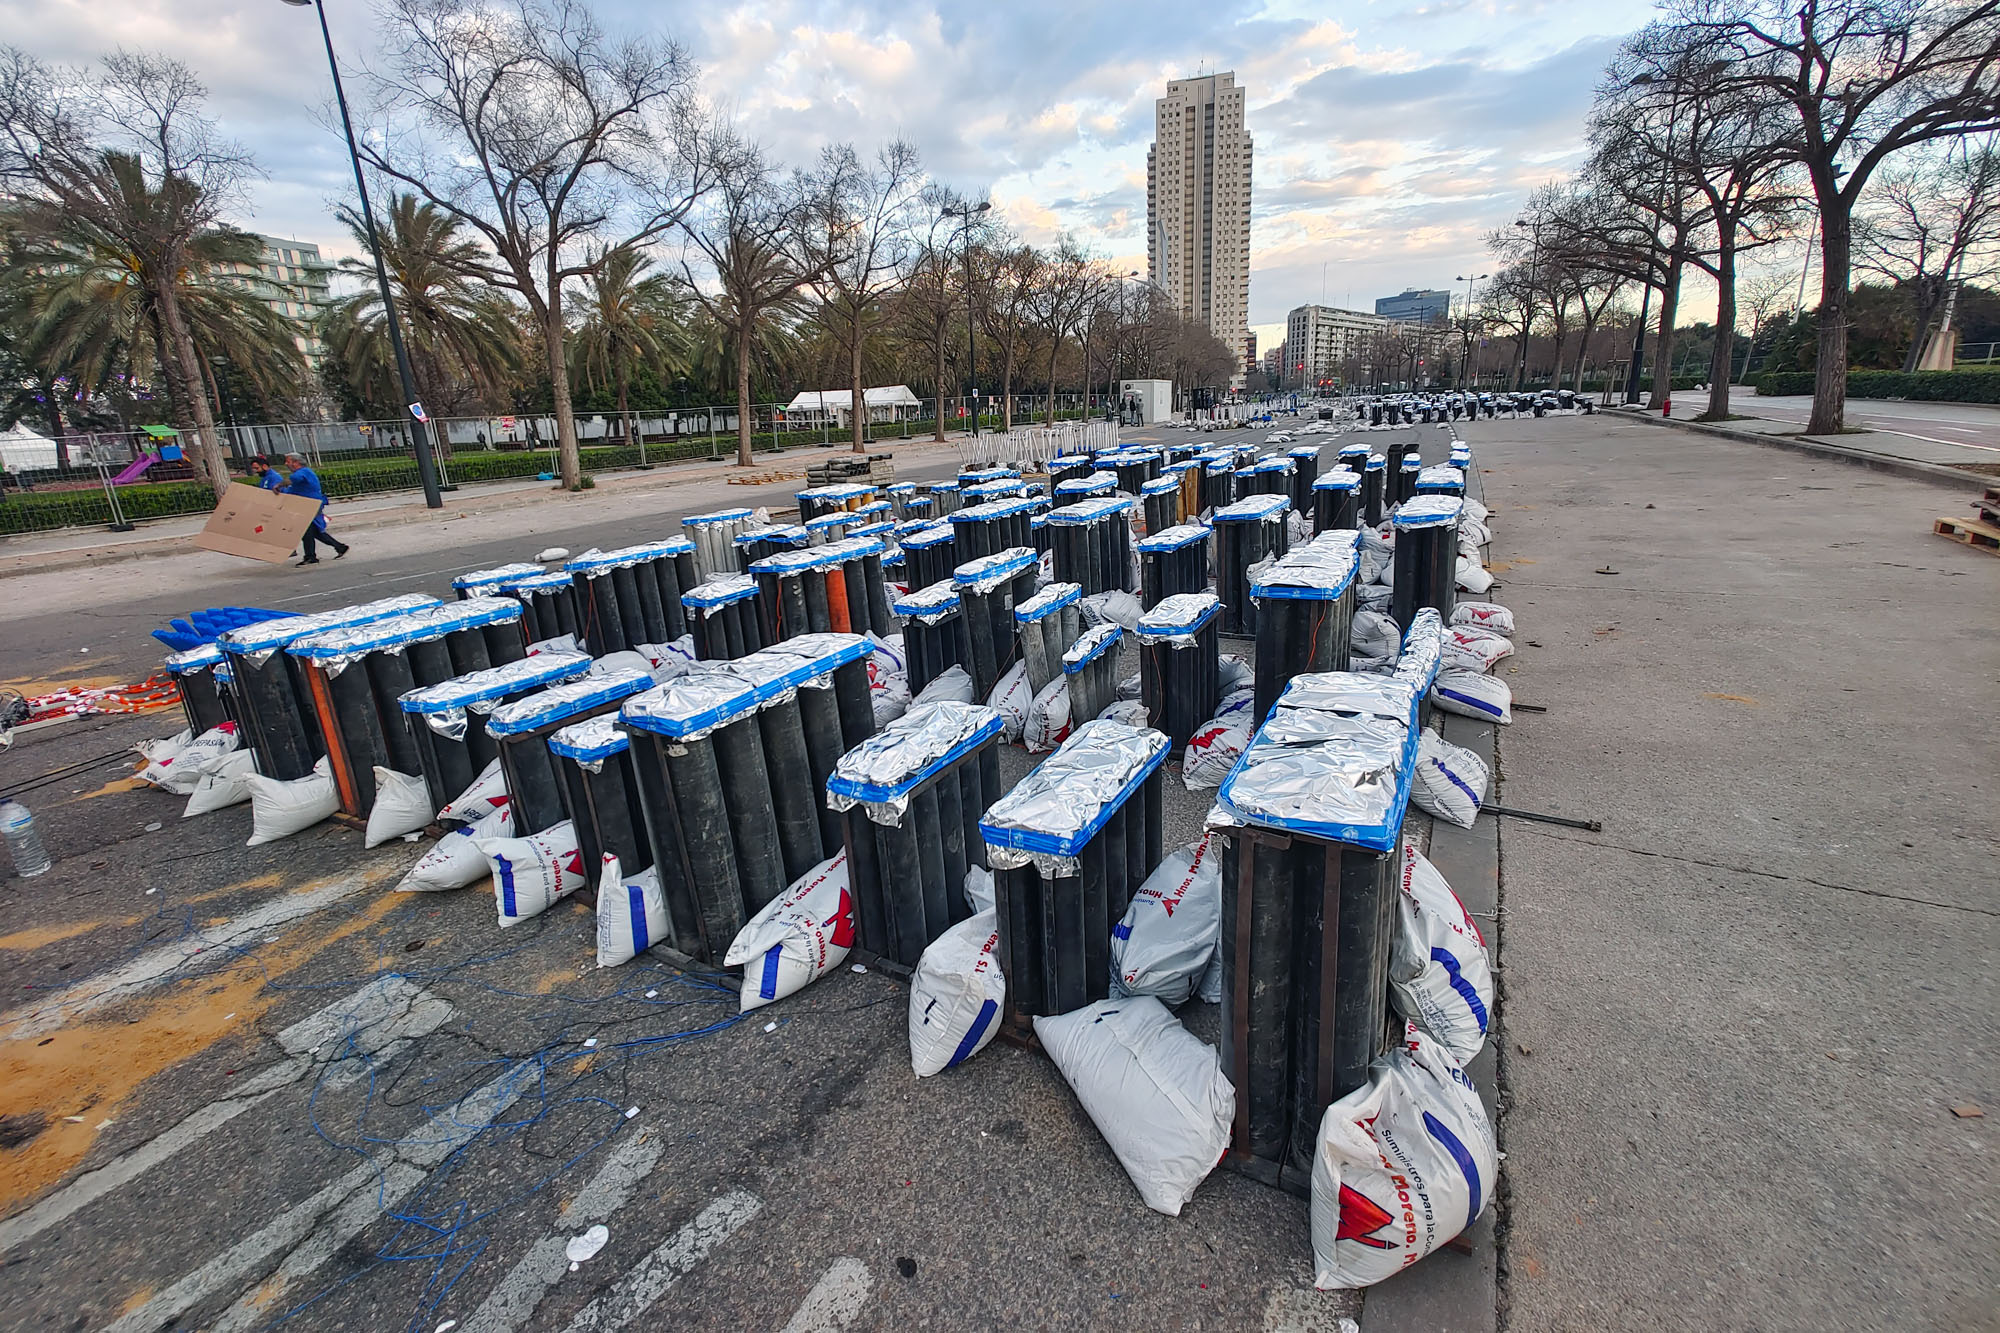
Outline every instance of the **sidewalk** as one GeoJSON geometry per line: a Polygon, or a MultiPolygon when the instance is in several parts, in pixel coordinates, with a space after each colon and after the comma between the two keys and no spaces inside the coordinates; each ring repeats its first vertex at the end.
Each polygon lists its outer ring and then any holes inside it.
{"type": "MultiPolygon", "coordinates": [[[[1842,461],[1912,479],[1961,488],[1975,488],[2000,475],[2000,453],[1972,453],[1964,446],[1887,431],[1859,431],[1830,437],[1804,435],[1800,422],[1770,417],[1748,416],[1717,424],[1678,418],[1663,418],[1656,413],[1613,409],[1603,414],[1614,420],[1642,420],[1651,424],[1738,441],[1780,448],[1842,461]]],[[[1733,404],[1739,411],[1755,411],[1755,399],[1733,404]]]]}
{"type": "MultiPolygon", "coordinates": [[[[420,492],[403,492],[333,502],[328,509],[329,525],[339,534],[437,522],[539,506],[626,496],[663,489],[729,481],[733,477],[765,477],[774,473],[797,473],[796,489],[805,489],[804,473],[807,465],[852,454],[845,448],[796,448],[757,455],[754,467],[741,470],[730,460],[701,460],[597,475],[592,489],[569,494],[550,482],[532,479],[477,484],[445,493],[443,508],[433,511],[425,506],[420,492]]],[[[115,533],[96,527],[0,537],[0,579],[192,549],[189,541],[207,525],[207,514],[143,522],[134,533],[115,533]]],[[[867,452],[933,457],[953,449],[961,437],[953,434],[942,446],[928,437],[876,441],[867,452]]]]}

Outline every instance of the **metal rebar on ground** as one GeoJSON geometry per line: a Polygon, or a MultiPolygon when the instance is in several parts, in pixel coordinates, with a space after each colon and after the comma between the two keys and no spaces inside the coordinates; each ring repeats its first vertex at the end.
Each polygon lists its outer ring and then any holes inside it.
{"type": "Polygon", "coordinates": [[[1141,659],[1141,694],[1150,726],[1166,735],[1177,753],[1184,748],[1202,724],[1215,716],[1220,697],[1217,623],[1221,607],[1213,592],[1191,592],[1164,598],[1141,616],[1136,633],[1141,659]]]}
{"type": "Polygon", "coordinates": [[[1159,825],[1148,813],[1159,796],[1145,789],[1158,781],[1170,746],[1165,735],[1098,718],[1079,726],[1058,749],[987,811],[979,826],[1000,899],[1000,954],[1008,985],[1008,1026],[1019,1032],[1038,1014],[1065,1013],[1109,994],[1109,940],[1136,887],[1160,860],[1159,825]],[[1139,821],[1136,843],[1127,822],[1133,814],[1139,821]]]}
{"type": "Polygon", "coordinates": [[[1262,724],[1285,685],[1300,674],[1348,670],[1353,618],[1356,606],[1357,535],[1338,530],[1300,546],[1267,566],[1251,580],[1250,595],[1257,605],[1256,628],[1254,723],[1262,724]]]}
{"type": "Polygon", "coordinates": [[[999,711],[983,705],[946,701],[914,708],[842,757],[824,786],[828,806],[841,814],[853,888],[857,945],[865,951],[913,968],[928,945],[968,913],[964,882],[969,866],[986,866],[984,842],[965,838],[990,800],[980,770],[997,745],[1005,723],[999,711]]]}
{"type": "MultiPolygon", "coordinates": [[[[588,655],[574,652],[547,652],[502,666],[418,686],[398,699],[420,760],[421,772],[437,810],[458,797],[497,753],[497,747],[485,730],[487,718],[495,708],[513,698],[583,677],[592,664],[588,655]]],[[[414,658],[423,644],[412,648],[414,658]]]]}
{"type": "Polygon", "coordinates": [[[1255,609],[1248,592],[1252,567],[1287,551],[1289,540],[1287,520],[1291,501],[1288,494],[1257,494],[1216,511],[1213,516],[1216,551],[1216,591],[1224,609],[1220,626],[1222,634],[1247,636],[1255,633],[1255,609]]]}
{"type": "Polygon", "coordinates": [[[1303,1186],[1309,1177],[1316,1137],[1326,1105],[1367,1082],[1369,1064],[1390,1042],[1386,981],[1394,932],[1401,835],[1417,741],[1417,686],[1406,680],[1333,672],[1297,677],[1218,792],[1218,807],[1232,822],[1216,830],[1223,841],[1223,911],[1219,953],[1223,964],[1222,1066],[1238,1093],[1232,1152],[1280,1172],[1284,1183],[1303,1186]]]}

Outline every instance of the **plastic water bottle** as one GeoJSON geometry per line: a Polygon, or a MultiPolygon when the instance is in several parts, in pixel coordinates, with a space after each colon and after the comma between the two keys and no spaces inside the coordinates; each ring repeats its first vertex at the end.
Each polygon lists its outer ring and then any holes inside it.
{"type": "Polygon", "coordinates": [[[0,804],[0,834],[4,836],[16,873],[23,878],[36,876],[50,870],[52,863],[29,809],[16,801],[8,800],[0,804]]]}

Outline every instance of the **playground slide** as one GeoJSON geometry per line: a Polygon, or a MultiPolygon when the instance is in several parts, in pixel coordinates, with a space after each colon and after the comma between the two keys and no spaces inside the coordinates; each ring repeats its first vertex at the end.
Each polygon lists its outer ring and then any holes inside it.
{"type": "Polygon", "coordinates": [[[130,464],[112,478],[113,484],[130,484],[140,479],[155,462],[159,461],[159,454],[150,452],[142,454],[130,464]]]}

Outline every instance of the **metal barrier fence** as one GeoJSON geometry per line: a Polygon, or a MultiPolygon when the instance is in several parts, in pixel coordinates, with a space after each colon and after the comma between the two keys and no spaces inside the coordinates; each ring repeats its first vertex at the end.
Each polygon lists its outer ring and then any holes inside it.
{"type": "MultiPolygon", "coordinates": [[[[140,431],[71,433],[61,439],[0,442],[0,536],[96,525],[127,531],[134,522],[209,513],[215,496],[194,477],[190,463],[160,458],[161,442],[140,431]]],[[[398,421],[259,424],[217,427],[233,473],[247,476],[251,459],[261,453],[278,465],[289,452],[303,455],[333,500],[417,490],[421,484],[406,424],[398,421]]],[[[735,455],[739,413],[733,404],[648,413],[579,415],[577,424],[583,472],[602,473],[735,455]]],[[[553,476],[557,470],[556,426],[553,416],[492,416],[434,420],[433,452],[442,485],[452,488],[553,476]]],[[[839,449],[852,439],[844,402],[823,411],[789,412],[780,404],[752,405],[752,448],[759,452],[815,446],[839,449]]],[[[869,406],[869,440],[921,439],[936,432],[940,400],[869,406]]],[[[980,429],[1006,440],[1005,421],[1028,422],[1048,414],[1049,395],[1014,395],[1009,414],[995,395],[979,400],[980,429]]],[[[1104,396],[1057,395],[1054,410],[1059,422],[1104,410],[1104,396]]],[[[946,398],[941,402],[946,432],[962,432],[970,425],[968,398],[946,398]]],[[[1032,446],[1037,461],[1057,451],[1044,442],[1032,446]]]]}

